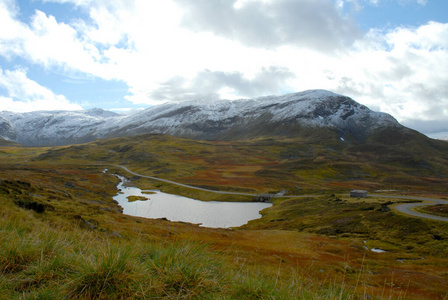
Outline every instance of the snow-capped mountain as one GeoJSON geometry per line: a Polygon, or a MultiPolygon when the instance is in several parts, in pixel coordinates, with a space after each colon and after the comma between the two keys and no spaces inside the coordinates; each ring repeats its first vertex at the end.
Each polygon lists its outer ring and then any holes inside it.
{"type": "Polygon", "coordinates": [[[6,119],[0,116],[0,137],[1,137],[7,140],[13,140],[17,137],[16,136],[12,127],[9,121],[6,119]]]}
{"type": "Polygon", "coordinates": [[[101,109],[94,109],[82,111],[39,111],[24,113],[15,113],[6,111],[0,112],[0,117],[7,121],[12,129],[12,133],[2,137],[26,145],[37,145],[41,146],[48,145],[61,145],[91,141],[102,137],[101,134],[96,134],[99,127],[106,125],[107,120],[119,118],[119,115],[112,112],[105,111],[101,109]]]}
{"type": "Polygon", "coordinates": [[[332,130],[343,140],[350,140],[361,143],[371,134],[380,128],[391,127],[401,127],[395,119],[388,114],[375,112],[345,96],[322,90],[312,90],[280,96],[271,96],[252,99],[233,100],[192,101],[162,104],[128,116],[124,116],[98,109],[82,111],[44,111],[24,113],[0,112],[0,136],[27,145],[60,145],[85,142],[107,137],[128,136],[146,133],[160,133],[189,138],[214,140],[227,139],[252,138],[262,136],[297,136],[312,129],[323,128],[332,130]]]}
{"type": "Polygon", "coordinates": [[[138,113],[122,121],[121,128],[114,131],[114,135],[124,136],[148,132],[161,133],[184,137],[202,139],[228,139],[275,135],[294,135],[308,128],[325,127],[332,128],[338,131],[342,138],[346,135],[353,135],[362,140],[368,132],[382,126],[393,126],[398,124],[394,118],[387,114],[375,112],[347,97],[322,90],[312,90],[292,94],[231,101],[225,100],[219,100],[210,102],[202,101],[195,101],[176,103],[171,103],[153,107],[138,113]]]}

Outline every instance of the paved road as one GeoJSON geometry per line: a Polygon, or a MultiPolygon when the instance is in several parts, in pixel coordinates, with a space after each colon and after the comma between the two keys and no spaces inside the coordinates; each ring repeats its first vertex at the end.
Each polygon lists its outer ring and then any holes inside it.
{"type": "Polygon", "coordinates": [[[255,194],[243,193],[237,192],[219,191],[202,188],[183,184],[169,180],[150,176],[148,176],[136,173],[130,170],[126,167],[121,165],[114,165],[123,169],[127,172],[136,176],[147,178],[154,180],[160,181],[176,185],[192,189],[210,192],[218,194],[240,195],[247,196],[258,196],[255,194]]]}
{"type": "MultiPolygon", "coordinates": [[[[405,196],[379,195],[372,194],[369,196],[385,198],[404,199],[412,200],[423,201],[425,202],[421,203],[406,203],[397,205],[393,208],[400,212],[411,216],[435,220],[448,222],[448,218],[432,215],[420,213],[413,210],[412,209],[416,207],[426,206],[440,204],[448,204],[447,200],[436,199],[419,197],[405,196]]],[[[219,194],[235,195],[252,196],[258,196],[258,194],[243,193],[237,192],[223,191],[219,191],[202,188],[179,183],[170,180],[139,174],[130,170],[126,167],[121,165],[114,165],[121,168],[127,172],[133,175],[143,177],[176,185],[192,189],[204,191],[219,194]]],[[[319,197],[323,195],[289,195],[287,196],[275,196],[277,197],[292,198],[319,197]]]]}
{"type": "Polygon", "coordinates": [[[421,213],[411,210],[416,207],[428,206],[432,205],[443,204],[448,205],[448,201],[446,200],[428,198],[420,197],[391,196],[383,195],[373,195],[371,196],[389,198],[414,200],[425,201],[421,203],[406,203],[400,204],[395,206],[394,209],[402,213],[417,217],[435,220],[443,221],[448,222],[448,218],[444,217],[426,214],[421,213]]]}

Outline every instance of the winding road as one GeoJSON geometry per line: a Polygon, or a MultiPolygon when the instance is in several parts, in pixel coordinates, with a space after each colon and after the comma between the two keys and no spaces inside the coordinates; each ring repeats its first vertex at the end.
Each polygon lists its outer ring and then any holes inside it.
{"type": "Polygon", "coordinates": [[[439,216],[420,213],[413,210],[413,208],[441,204],[448,205],[448,201],[446,200],[437,199],[421,197],[401,196],[395,196],[375,195],[371,196],[388,198],[403,199],[422,201],[425,201],[421,203],[406,203],[400,204],[395,206],[394,209],[402,213],[410,215],[416,217],[429,219],[441,221],[448,222],[448,218],[439,216]]]}
{"type": "Polygon", "coordinates": [[[148,176],[136,173],[130,170],[126,167],[121,165],[114,165],[121,168],[127,172],[133,175],[150,179],[164,182],[184,187],[192,189],[210,192],[218,194],[240,195],[247,196],[258,196],[254,194],[236,192],[220,191],[212,190],[183,184],[169,180],[156,177],[148,176]]]}
{"type": "MultiPolygon", "coordinates": [[[[203,188],[198,187],[184,184],[161,178],[139,174],[130,170],[126,167],[122,165],[114,165],[114,166],[122,168],[124,170],[129,173],[133,175],[150,179],[164,182],[184,187],[192,189],[204,191],[213,193],[218,194],[234,195],[251,196],[259,196],[259,194],[255,194],[236,192],[224,191],[220,191],[203,188]]],[[[293,197],[295,198],[316,197],[323,196],[321,195],[291,195],[287,196],[274,196],[277,198],[282,197],[289,198],[293,197]]]]}
{"type": "MultiPolygon", "coordinates": [[[[382,195],[371,194],[370,196],[383,198],[406,199],[408,200],[425,201],[421,203],[405,203],[396,205],[394,209],[401,213],[416,217],[430,219],[440,221],[448,222],[448,218],[439,216],[420,213],[413,210],[413,208],[418,207],[442,204],[448,205],[448,201],[446,200],[437,199],[420,197],[404,196],[382,195]]],[[[188,188],[198,190],[219,194],[235,195],[250,196],[259,196],[258,194],[242,193],[239,192],[221,191],[212,190],[183,184],[169,180],[156,177],[139,174],[130,170],[126,167],[122,165],[113,165],[121,168],[127,172],[133,175],[150,179],[164,182],[188,188]]],[[[276,198],[295,198],[318,197],[323,195],[289,195],[287,196],[276,196],[276,198]]]]}

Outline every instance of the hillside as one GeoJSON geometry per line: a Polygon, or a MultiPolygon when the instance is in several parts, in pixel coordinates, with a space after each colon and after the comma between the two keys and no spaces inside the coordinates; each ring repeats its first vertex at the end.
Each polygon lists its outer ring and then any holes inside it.
{"type": "MultiPolygon", "coordinates": [[[[345,156],[345,143],[339,139],[332,140],[331,152],[317,140],[283,139],[259,139],[244,141],[203,141],[183,139],[164,135],[145,135],[134,137],[96,141],[88,144],[54,148],[3,147],[0,152],[0,267],[2,271],[0,293],[8,298],[75,299],[139,298],[188,299],[214,298],[233,299],[302,299],[442,299],[446,296],[447,274],[448,224],[429,220],[422,220],[379,209],[384,205],[392,207],[399,201],[391,198],[350,199],[337,191],[346,193],[351,186],[399,188],[395,193],[424,194],[447,199],[447,177],[436,178],[434,173],[412,175],[420,168],[401,169],[403,163],[355,161],[357,151],[345,156]],[[106,168],[129,177],[132,183],[143,189],[158,189],[205,200],[253,200],[245,198],[215,198],[211,193],[195,191],[129,174],[113,164],[126,164],[132,171],[214,189],[258,192],[276,191],[287,186],[288,193],[320,193],[321,197],[287,198],[275,199],[273,207],[263,211],[264,218],[250,222],[242,228],[228,229],[210,229],[187,224],[125,216],[111,197],[116,193],[117,178],[102,172],[106,168]],[[376,253],[369,249],[382,248],[386,253],[376,253]]],[[[436,166],[431,153],[425,158],[436,166]]]]}
{"type": "Polygon", "coordinates": [[[66,162],[75,163],[87,160],[98,163],[112,163],[125,165],[144,174],[160,177],[192,185],[211,187],[215,189],[238,190],[258,193],[285,190],[290,194],[314,193],[324,190],[346,192],[350,189],[359,188],[370,190],[386,190],[447,192],[448,172],[448,143],[430,139],[416,132],[408,131],[408,135],[391,131],[378,137],[373,136],[368,144],[354,145],[341,140],[330,131],[325,135],[313,135],[307,138],[268,138],[234,141],[202,141],[178,138],[165,135],[143,135],[125,138],[106,139],[82,145],[51,149],[34,159],[38,161],[66,162]]]}
{"type": "Polygon", "coordinates": [[[322,90],[312,90],[303,92],[285,95],[231,101],[225,100],[207,100],[170,103],[151,107],[143,111],[127,116],[121,116],[99,109],[69,112],[63,111],[47,111],[24,113],[0,112],[0,116],[3,123],[0,135],[4,137],[26,145],[46,146],[51,145],[63,145],[87,142],[103,138],[130,136],[148,133],[166,134],[180,137],[207,140],[234,140],[264,137],[304,137],[317,134],[321,131],[330,131],[341,139],[354,143],[364,143],[373,134],[384,128],[405,128],[389,115],[372,111],[366,107],[347,97],[322,90]]]}
{"type": "MultiPolygon", "coordinates": [[[[207,103],[200,101],[156,106],[131,116],[121,116],[98,109],[74,112],[38,112],[22,114],[3,112],[0,123],[0,193],[0,294],[7,299],[389,299],[446,299],[448,284],[448,223],[404,215],[393,208],[398,204],[417,200],[398,199],[393,196],[414,196],[448,199],[448,142],[434,140],[400,125],[389,115],[374,112],[349,98],[324,91],[309,91],[277,97],[207,103]],[[112,198],[117,192],[118,180],[113,173],[126,176],[130,184],[145,190],[157,190],[207,201],[254,201],[254,196],[214,193],[210,191],[229,191],[256,195],[282,192],[283,197],[273,198],[273,206],[262,211],[262,217],[238,228],[214,229],[181,222],[127,216],[112,198]],[[366,189],[372,195],[368,198],[351,198],[346,194],[353,189],[366,189]],[[198,190],[155,179],[150,176],[202,188],[198,190]],[[29,145],[60,145],[49,147],[20,147],[14,140],[29,145]],[[130,173],[118,165],[125,166],[135,173],[130,173]]],[[[446,207],[442,205],[422,208],[427,212],[446,217],[446,207]]]]}
{"type": "Polygon", "coordinates": [[[5,138],[0,138],[0,147],[7,146],[19,146],[21,145],[15,142],[13,142],[9,140],[3,139],[5,138]]]}

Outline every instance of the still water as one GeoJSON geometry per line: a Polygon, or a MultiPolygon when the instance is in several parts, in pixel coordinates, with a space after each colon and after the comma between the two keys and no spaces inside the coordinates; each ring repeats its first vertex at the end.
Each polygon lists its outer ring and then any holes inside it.
{"type": "Polygon", "coordinates": [[[251,220],[261,218],[260,211],[273,205],[269,203],[251,202],[223,202],[211,201],[207,202],[176,195],[164,193],[157,190],[143,191],[135,187],[128,187],[124,186],[124,177],[118,176],[121,181],[117,186],[120,191],[114,198],[123,209],[123,213],[129,215],[150,218],[165,218],[171,221],[182,221],[196,224],[200,224],[205,227],[222,228],[237,227],[245,224],[251,220]],[[128,202],[128,196],[138,196],[147,198],[148,200],[128,202]]]}

